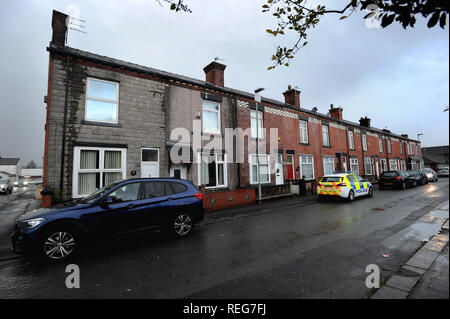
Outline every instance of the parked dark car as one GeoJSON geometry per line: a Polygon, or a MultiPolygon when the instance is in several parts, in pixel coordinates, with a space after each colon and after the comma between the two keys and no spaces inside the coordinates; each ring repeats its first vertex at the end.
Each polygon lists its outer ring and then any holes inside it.
{"type": "Polygon", "coordinates": [[[13,184],[8,180],[0,179],[0,193],[12,193],[13,188],[13,184]]]}
{"type": "Polygon", "coordinates": [[[157,228],[167,231],[177,237],[185,237],[190,234],[195,223],[200,222],[204,217],[202,194],[190,181],[173,179],[131,179],[113,183],[80,200],[74,201],[70,206],[57,209],[39,209],[21,216],[15,223],[15,232],[11,235],[12,243],[12,251],[16,253],[28,253],[51,260],[61,260],[77,254],[84,243],[106,235],[114,235],[157,228]]]}
{"type": "Polygon", "coordinates": [[[438,176],[436,172],[432,169],[430,168],[426,168],[421,170],[424,174],[425,173],[429,181],[437,182],[438,180],[438,176]]]}
{"type": "Polygon", "coordinates": [[[414,187],[416,180],[412,178],[404,171],[395,170],[393,171],[386,171],[382,173],[378,181],[380,191],[386,188],[397,188],[405,190],[407,188],[414,187]]]}
{"type": "Polygon", "coordinates": [[[419,170],[406,170],[408,171],[404,171],[407,173],[409,177],[414,178],[415,182],[416,180],[416,185],[421,185],[428,184],[428,180],[427,175],[419,170]]]}

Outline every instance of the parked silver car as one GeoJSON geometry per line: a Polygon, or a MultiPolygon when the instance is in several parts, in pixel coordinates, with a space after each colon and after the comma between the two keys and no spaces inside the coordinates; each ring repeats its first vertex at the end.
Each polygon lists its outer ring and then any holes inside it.
{"type": "Polygon", "coordinates": [[[0,193],[12,193],[13,187],[12,183],[8,180],[2,180],[4,179],[0,180],[0,193]]]}
{"type": "Polygon", "coordinates": [[[439,177],[449,177],[449,169],[447,168],[440,168],[437,173],[439,177]]]}
{"type": "Polygon", "coordinates": [[[428,181],[432,181],[437,182],[438,180],[438,176],[436,172],[433,169],[429,168],[424,168],[426,169],[422,169],[421,172],[425,173],[428,179],[428,181]]]}

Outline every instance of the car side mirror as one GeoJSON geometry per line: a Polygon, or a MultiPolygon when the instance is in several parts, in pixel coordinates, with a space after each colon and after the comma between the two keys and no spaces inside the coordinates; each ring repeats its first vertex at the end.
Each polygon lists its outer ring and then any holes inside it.
{"type": "Polygon", "coordinates": [[[114,203],[114,198],[112,197],[106,197],[100,204],[101,207],[105,209],[109,207],[109,205],[114,203]]]}

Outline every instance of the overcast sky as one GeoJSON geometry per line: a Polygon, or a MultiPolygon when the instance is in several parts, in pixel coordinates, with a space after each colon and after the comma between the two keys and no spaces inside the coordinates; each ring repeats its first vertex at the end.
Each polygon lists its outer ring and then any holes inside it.
{"type": "MultiPolygon", "coordinates": [[[[404,30],[396,23],[386,29],[368,28],[362,18],[365,13],[356,14],[345,20],[338,20],[338,16],[325,17],[309,35],[308,44],[296,57],[288,68],[282,67],[268,71],[276,43],[287,43],[296,39],[291,35],[281,42],[264,31],[268,28],[276,26],[272,16],[261,12],[262,0],[187,0],[193,13],[176,13],[160,6],[156,0],[100,1],[17,1],[1,0],[0,5],[0,157],[20,157],[25,164],[31,159],[42,165],[44,143],[45,105],[43,101],[47,89],[48,63],[47,47],[51,38],[51,15],[53,9],[75,15],[87,21],[87,35],[69,29],[67,46],[203,80],[205,76],[202,68],[218,56],[227,67],[225,71],[225,86],[250,92],[264,86],[263,96],[283,101],[283,93],[289,84],[301,90],[301,106],[308,109],[317,106],[320,113],[327,113],[330,104],[343,107],[345,119],[356,122],[365,115],[371,118],[373,126],[416,138],[419,132],[424,146],[449,145],[449,112],[442,113],[449,102],[449,32],[440,28],[428,29],[424,20],[420,17],[415,29],[404,30]]],[[[328,6],[340,8],[345,1],[321,1],[328,6]]]]}

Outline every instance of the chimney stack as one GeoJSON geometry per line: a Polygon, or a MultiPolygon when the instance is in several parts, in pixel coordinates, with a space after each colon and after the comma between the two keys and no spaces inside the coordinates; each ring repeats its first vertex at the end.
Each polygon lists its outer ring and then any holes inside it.
{"type": "Polygon", "coordinates": [[[52,19],[52,28],[53,32],[52,37],[51,44],[53,44],[60,47],[64,47],[66,43],[67,32],[67,28],[68,20],[69,16],[65,14],[55,10],[53,10],[52,19]]]}
{"type": "Polygon", "coordinates": [[[360,126],[366,127],[369,128],[370,126],[371,119],[366,116],[363,118],[362,116],[359,121],[360,122],[360,126]]]}
{"type": "Polygon", "coordinates": [[[225,87],[224,86],[224,71],[226,67],[226,65],[224,65],[214,61],[215,62],[212,62],[203,69],[205,73],[206,77],[206,82],[208,82],[217,86],[225,87]]]}
{"type": "Polygon", "coordinates": [[[333,104],[330,104],[330,111],[329,109],[330,116],[339,120],[343,120],[343,109],[341,107],[335,108],[334,108],[333,104]]]}
{"type": "Polygon", "coordinates": [[[402,137],[406,139],[409,139],[408,134],[401,134],[402,137]]]}
{"type": "Polygon", "coordinates": [[[292,89],[291,85],[288,85],[288,89],[283,94],[285,98],[285,103],[296,107],[299,108],[300,108],[300,97],[301,91],[294,89],[292,89]]]}

